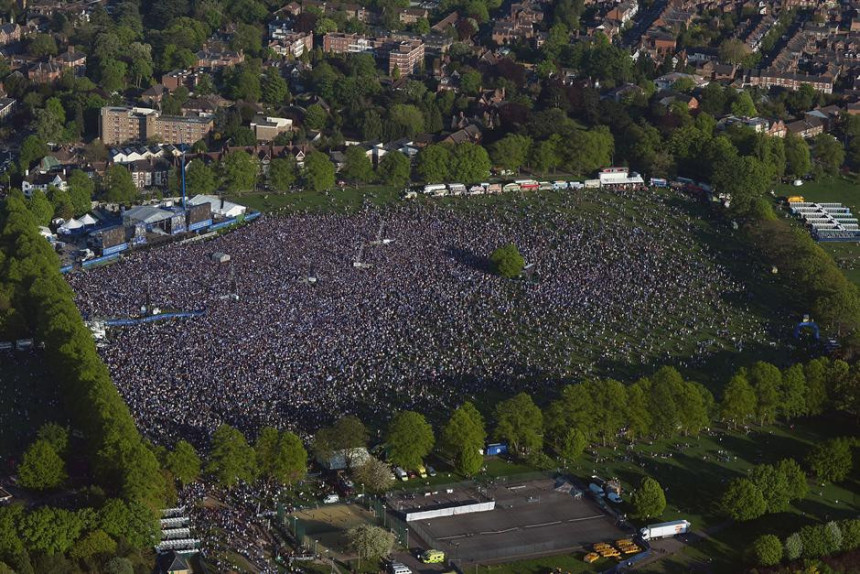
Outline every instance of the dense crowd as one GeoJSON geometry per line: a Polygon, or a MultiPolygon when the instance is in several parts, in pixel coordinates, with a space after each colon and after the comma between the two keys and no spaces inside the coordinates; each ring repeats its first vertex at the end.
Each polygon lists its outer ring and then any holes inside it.
{"type": "Polygon", "coordinates": [[[743,287],[694,237],[697,222],[675,201],[646,190],[623,197],[585,191],[563,200],[512,200],[492,208],[472,209],[416,204],[387,211],[370,210],[354,215],[300,215],[268,217],[215,240],[177,245],[135,253],[113,266],[69,276],[84,317],[126,317],[138,315],[147,301],[163,310],[206,310],[201,317],[113,329],[102,354],[143,432],[158,443],[171,444],[183,436],[201,445],[219,424],[225,421],[253,434],[264,424],[310,433],[335,415],[352,412],[383,418],[399,408],[444,408],[489,390],[527,389],[604,372],[614,366],[668,362],[672,356],[695,357],[736,346],[743,340],[764,342],[770,335],[752,311],[743,287]],[[535,271],[527,280],[509,281],[489,272],[487,257],[494,248],[509,242],[516,244],[535,271]],[[214,262],[213,252],[230,254],[229,263],[214,262]]]}

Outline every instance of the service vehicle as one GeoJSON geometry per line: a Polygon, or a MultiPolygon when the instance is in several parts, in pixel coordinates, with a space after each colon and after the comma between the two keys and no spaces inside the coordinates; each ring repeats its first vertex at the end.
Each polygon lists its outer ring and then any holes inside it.
{"type": "Polygon", "coordinates": [[[643,540],[653,540],[663,538],[672,537],[678,534],[683,534],[691,531],[691,523],[684,519],[680,520],[649,525],[640,529],[640,535],[643,540]]]}
{"type": "Polygon", "coordinates": [[[435,563],[443,563],[445,559],[445,554],[443,551],[435,549],[430,549],[420,554],[419,559],[424,563],[430,564],[435,563]]]}
{"type": "Polygon", "coordinates": [[[393,562],[389,564],[389,574],[412,574],[412,570],[404,564],[399,562],[393,562]]]}
{"type": "Polygon", "coordinates": [[[589,552],[591,553],[586,554],[584,558],[584,561],[589,564],[594,562],[600,559],[601,558],[599,554],[594,552],[589,552]]]}

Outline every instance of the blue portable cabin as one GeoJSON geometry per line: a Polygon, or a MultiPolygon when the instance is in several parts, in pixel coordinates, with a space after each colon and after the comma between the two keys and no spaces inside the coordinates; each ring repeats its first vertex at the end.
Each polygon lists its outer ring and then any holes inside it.
{"type": "Polygon", "coordinates": [[[508,445],[505,443],[493,443],[487,445],[485,450],[486,456],[496,456],[500,455],[507,454],[508,450],[508,445]]]}

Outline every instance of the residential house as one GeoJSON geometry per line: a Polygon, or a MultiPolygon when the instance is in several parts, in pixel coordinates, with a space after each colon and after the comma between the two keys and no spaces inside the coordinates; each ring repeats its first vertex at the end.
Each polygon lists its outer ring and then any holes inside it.
{"type": "Polygon", "coordinates": [[[65,69],[59,64],[52,59],[46,62],[39,62],[31,66],[27,72],[27,76],[30,81],[40,84],[47,84],[52,83],[59,79],[65,69]]]}
{"type": "Polygon", "coordinates": [[[54,187],[64,191],[68,191],[68,186],[65,173],[44,173],[38,172],[33,174],[29,174],[23,179],[21,187],[23,193],[25,197],[30,198],[35,190],[39,190],[46,193],[50,187],[54,187]]]}
{"type": "Polygon", "coordinates": [[[346,33],[327,33],[323,38],[323,52],[335,54],[356,53],[366,53],[373,52],[375,45],[374,41],[370,40],[365,36],[355,33],[350,34],[346,33]]]}
{"type": "Polygon", "coordinates": [[[450,14],[435,24],[431,29],[434,32],[441,35],[447,35],[449,30],[450,29],[455,27],[460,18],[459,13],[455,11],[450,14]]]}
{"type": "Polygon", "coordinates": [[[0,98],[0,120],[7,118],[12,113],[16,106],[17,102],[18,101],[13,98],[3,97],[5,98],[0,98]]]}
{"type": "Polygon", "coordinates": [[[0,46],[4,46],[20,41],[22,33],[22,27],[16,23],[7,23],[0,25],[0,46]]]}
{"type": "Polygon", "coordinates": [[[213,70],[236,66],[244,62],[245,58],[243,51],[218,50],[211,48],[208,49],[204,48],[196,53],[197,61],[195,68],[213,70]]]}
{"type": "Polygon", "coordinates": [[[776,72],[772,70],[756,70],[749,75],[745,84],[755,86],[767,89],[774,87],[780,87],[794,91],[799,90],[802,85],[807,84],[811,86],[816,90],[828,94],[833,93],[833,78],[776,72]]]}
{"type": "Polygon", "coordinates": [[[59,64],[64,69],[70,69],[74,71],[75,75],[80,76],[84,74],[86,70],[86,65],[87,59],[86,54],[76,51],[74,45],[69,45],[67,51],[61,54],[55,58],[55,62],[59,64]]]}
{"type": "Polygon", "coordinates": [[[193,91],[197,84],[199,78],[198,74],[190,70],[184,69],[179,70],[173,70],[161,76],[161,83],[167,91],[171,93],[181,86],[185,87],[189,92],[193,91]]]}
{"type": "Polygon", "coordinates": [[[805,139],[810,139],[824,132],[824,123],[818,117],[807,117],[805,118],[791,122],[786,125],[787,132],[805,139]]]}
{"type": "Polygon", "coordinates": [[[427,19],[429,12],[423,8],[418,8],[416,9],[403,9],[399,11],[399,21],[404,24],[408,25],[417,23],[420,19],[427,19]]]}
{"type": "Polygon", "coordinates": [[[166,188],[168,183],[170,167],[170,163],[164,159],[160,158],[152,158],[148,159],[141,159],[124,165],[126,166],[129,171],[137,189],[141,190],[153,187],[166,188]]]}
{"type": "Polygon", "coordinates": [[[476,124],[469,124],[463,128],[453,132],[441,140],[441,143],[449,143],[453,144],[464,143],[472,143],[479,144],[483,135],[481,130],[476,124]]]}

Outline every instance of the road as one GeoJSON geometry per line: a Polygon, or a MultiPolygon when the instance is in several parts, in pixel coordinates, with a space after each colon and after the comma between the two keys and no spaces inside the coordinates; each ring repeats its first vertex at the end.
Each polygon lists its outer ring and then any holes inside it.
{"type": "Polygon", "coordinates": [[[622,46],[629,48],[633,48],[638,44],[641,37],[654,22],[666,6],[668,0],[656,0],[650,9],[646,12],[640,12],[635,18],[635,24],[622,35],[622,46]]]}

